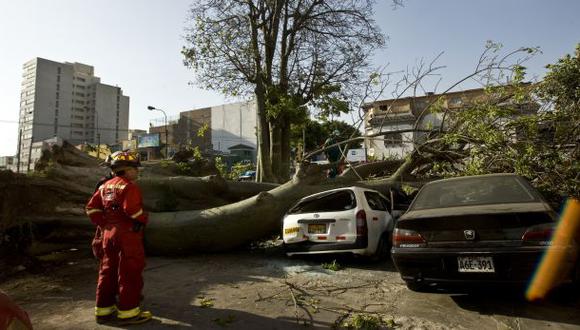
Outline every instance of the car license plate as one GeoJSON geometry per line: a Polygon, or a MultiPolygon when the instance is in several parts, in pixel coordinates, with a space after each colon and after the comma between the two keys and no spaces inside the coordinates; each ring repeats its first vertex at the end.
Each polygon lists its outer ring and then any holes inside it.
{"type": "Polygon", "coordinates": [[[494,266],[493,262],[492,257],[470,256],[464,257],[458,257],[458,272],[480,272],[491,273],[495,272],[494,266]]]}
{"type": "Polygon", "coordinates": [[[284,231],[284,235],[291,238],[292,237],[296,237],[298,233],[300,228],[298,227],[291,227],[289,228],[285,228],[284,231]]]}
{"type": "Polygon", "coordinates": [[[309,224],[308,227],[308,233],[311,234],[326,234],[326,225],[324,224],[309,224]]]}

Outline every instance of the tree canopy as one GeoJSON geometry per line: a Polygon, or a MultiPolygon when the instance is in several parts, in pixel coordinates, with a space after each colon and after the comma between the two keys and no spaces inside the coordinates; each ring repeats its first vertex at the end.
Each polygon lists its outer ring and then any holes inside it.
{"type": "Polygon", "coordinates": [[[486,90],[486,97],[471,104],[459,111],[452,111],[434,106],[431,111],[445,113],[447,121],[438,135],[433,135],[422,145],[418,145],[418,150],[428,157],[437,155],[424,174],[428,176],[443,177],[508,172],[519,174],[529,179],[548,199],[558,205],[565,196],[578,197],[580,193],[580,100],[580,44],[573,56],[567,55],[554,64],[548,65],[548,71],[544,79],[538,83],[524,83],[525,68],[519,64],[511,67],[512,76],[509,85],[487,85],[486,90]]]}
{"type": "MultiPolygon", "coordinates": [[[[336,141],[342,141],[361,136],[360,132],[354,126],[342,121],[325,121],[321,122],[314,120],[308,120],[304,125],[294,125],[292,128],[292,137],[291,142],[294,147],[305,144],[303,147],[306,153],[316,150],[321,148],[327,138],[337,129],[340,133],[336,141]]],[[[360,147],[361,141],[347,144],[347,149],[360,147]]]]}
{"type": "Polygon", "coordinates": [[[197,84],[208,89],[218,90],[227,95],[255,96],[258,110],[258,177],[266,181],[285,181],[288,175],[290,152],[290,134],[291,124],[305,120],[310,110],[320,111],[322,115],[339,114],[348,110],[347,86],[358,83],[362,79],[366,79],[369,59],[375,49],[384,45],[384,38],[373,19],[373,0],[241,0],[230,1],[203,0],[196,3],[191,9],[191,22],[186,31],[187,44],[183,50],[185,64],[194,70],[197,84]]]}

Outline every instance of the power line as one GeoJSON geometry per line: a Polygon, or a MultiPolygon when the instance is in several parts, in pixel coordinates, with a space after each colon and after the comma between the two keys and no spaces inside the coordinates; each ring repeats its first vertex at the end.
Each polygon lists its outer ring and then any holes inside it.
{"type": "MultiPolygon", "coordinates": [[[[65,128],[89,130],[102,131],[130,131],[130,129],[115,128],[109,127],[98,127],[98,129],[95,127],[89,127],[91,128],[83,127],[79,127],[71,126],[74,124],[64,125],[60,124],[54,125],[54,123],[53,123],[31,122],[32,126],[39,126],[60,127],[65,128]]],[[[0,123],[17,124],[21,124],[17,121],[7,120],[1,120],[0,118],[0,123]]],[[[26,122],[22,124],[27,124],[30,122],[26,122]]]]}

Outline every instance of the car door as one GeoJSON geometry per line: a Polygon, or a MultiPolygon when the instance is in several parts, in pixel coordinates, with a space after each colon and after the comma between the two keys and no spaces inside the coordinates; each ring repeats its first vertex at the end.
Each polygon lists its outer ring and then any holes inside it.
{"type": "Polygon", "coordinates": [[[375,247],[379,240],[381,235],[387,228],[388,223],[390,219],[387,208],[382,200],[380,195],[374,191],[365,191],[364,194],[368,207],[368,213],[367,217],[369,230],[369,247],[375,247]]]}
{"type": "Polygon", "coordinates": [[[392,203],[389,199],[385,197],[381,194],[379,194],[381,200],[385,208],[387,213],[385,219],[385,230],[389,232],[391,232],[394,230],[394,226],[396,222],[396,218],[393,212],[394,212],[391,208],[392,203]]]}

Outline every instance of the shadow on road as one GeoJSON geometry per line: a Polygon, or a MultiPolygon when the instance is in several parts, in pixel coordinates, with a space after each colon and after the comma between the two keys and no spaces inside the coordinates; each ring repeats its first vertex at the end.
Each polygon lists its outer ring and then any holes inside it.
{"type": "MultiPolygon", "coordinates": [[[[358,256],[350,254],[317,254],[315,255],[305,255],[293,256],[290,260],[294,263],[301,263],[320,266],[325,263],[329,263],[336,261],[340,266],[362,270],[378,271],[397,272],[391,259],[390,256],[380,260],[373,260],[368,257],[358,256]]],[[[280,256],[282,259],[284,256],[280,256]]]]}
{"type": "MultiPolygon", "coordinates": [[[[239,329],[294,329],[306,326],[302,323],[297,323],[295,319],[287,318],[283,317],[277,318],[266,317],[242,311],[229,309],[205,309],[193,306],[189,306],[189,310],[180,309],[177,313],[173,313],[165,311],[157,311],[153,320],[138,327],[141,329],[179,329],[183,328],[204,329],[222,329],[226,328],[239,329]]],[[[331,324],[314,320],[313,324],[308,326],[309,329],[327,329],[333,325],[331,324]]],[[[125,329],[134,329],[135,327],[126,327],[110,324],[110,328],[125,329]]]]}
{"type": "Polygon", "coordinates": [[[577,291],[569,290],[565,286],[554,291],[547,300],[537,303],[532,303],[525,300],[524,295],[524,290],[493,288],[474,290],[468,293],[450,296],[452,299],[460,308],[478,313],[482,315],[498,315],[569,324],[574,325],[580,325],[580,315],[578,311],[580,307],[580,299],[577,291]]]}

